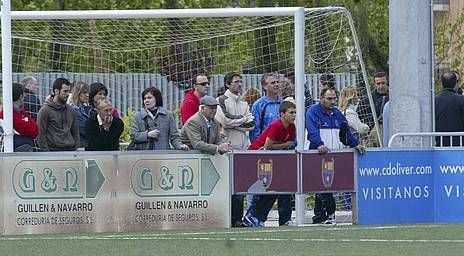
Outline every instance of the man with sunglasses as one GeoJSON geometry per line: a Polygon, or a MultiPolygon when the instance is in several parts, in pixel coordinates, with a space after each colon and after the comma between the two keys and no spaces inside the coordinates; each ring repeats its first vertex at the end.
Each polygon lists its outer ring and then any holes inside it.
{"type": "Polygon", "coordinates": [[[189,118],[198,112],[200,104],[200,98],[208,94],[209,87],[209,83],[208,78],[205,74],[197,74],[193,80],[193,90],[192,90],[186,94],[183,102],[181,106],[181,116],[182,124],[185,124],[189,118]]]}
{"type": "MultiPolygon", "coordinates": [[[[365,152],[365,148],[358,139],[353,135],[348,127],[348,123],[342,112],[336,108],[337,97],[334,89],[330,88],[325,88],[321,90],[320,99],[320,103],[313,105],[306,113],[306,127],[308,134],[307,138],[310,142],[309,149],[317,149],[320,154],[325,154],[335,149],[341,149],[343,144],[354,148],[361,154],[365,152]]],[[[336,203],[332,193],[316,193],[314,212],[313,223],[335,224],[335,215],[336,203]]]]}

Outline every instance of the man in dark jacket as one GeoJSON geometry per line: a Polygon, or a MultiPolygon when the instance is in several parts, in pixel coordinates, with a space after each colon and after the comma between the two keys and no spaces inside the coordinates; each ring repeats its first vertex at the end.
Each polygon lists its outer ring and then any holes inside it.
{"type": "MultiPolygon", "coordinates": [[[[389,90],[387,74],[384,72],[378,72],[374,74],[374,79],[375,89],[372,93],[372,97],[377,119],[380,124],[382,123],[382,115],[384,106],[389,100],[389,90]]],[[[363,98],[359,105],[359,109],[358,113],[371,113],[370,108],[369,99],[367,98],[363,98]]],[[[361,121],[369,125],[369,127],[373,128],[375,123],[372,114],[368,115],[365,114],[361,116],[361,121]]]]}
{"type": "Polygon", "coordinates": [[[96,113],[89,118],[85,123],[86,135],[88,139],[88,146],[86,147],[86,151],[110,151],[119,150],[119,139],[124,129],[124,124],[122,120],[118,117],[113,116],[112,113],[113,107],[111,101],[107,99],[103,99],[96,103],[96,113]]]}
{"type": "Polygon", "coordinates": [[[37,116],[39,111],[41,107],[41,103],[40,100],[37,95],[39,89],[39,85],[37,80],[35,77],[31,76],[27,76],[22,79],[21,83],[24,87],[24,107],[34,120],[37,120],[37,116]]]}
{"type": "Polygon", "coordinates": [[[79,124],[72,107],[66,103],[70,93],[70,82],[64,78],[57,78],[53,84],[53,96],[48,99],[40,110],[38,114],[37,120],[39,128],[38,143],[41,151],[72,151],[77,150],[79,143],[79,124]]]}
{"type": "MultiPolygon", "coordinates": [[[[464,132],[464,96],[456,93],[459,87],[458,78],[455,72],[446,72],[441,76],[441,80],[443,88],[439,94],[435,96],[435,126],[437,132],[464,132]]],[[[450,141],[450,137],[443,137],[442,142],[439,137],[436,140],[436,146],[457,146],[464,145],[464,138],[457,136],[453,138],[451,143],[450,141]]]]}

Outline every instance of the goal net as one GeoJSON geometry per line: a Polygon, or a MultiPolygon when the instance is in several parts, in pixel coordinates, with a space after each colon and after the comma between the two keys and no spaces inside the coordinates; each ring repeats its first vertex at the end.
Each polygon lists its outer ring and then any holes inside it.
{"type": "MultiPolygon", "coordinates": [[[[274,72],[281,78],[282,97],[294,96],[295,91],[293,71],[295,67],[294,16],[252,16],[220,17],[195,17],[194,11],[190,17],[150,18],[120,19],[116,10],[113,19],[41,19],[37,17],[33,20],[12,20],[13,82],[19,82],[26,76],[32,75],[37,78],[39,86],[38,96],[42,103],[51,92],[53,81],[60,76],[75,82],[82,81],[86,83],[101,82],[109,89],[109,97],[123,116],[142,107],[141,91],[150,86],[156,86],[163,94],[164,106],[178,117],[179,109],[185,94],[191,87],[191,78],[198,73],[207,73],[210,77],[210,95],[216,96],[219,90],[224,87],[223,78],[227,72],[235,71],[243,74],[243,92],[255,87],[262,94],[260,79],[263,73],[274,72]]],[[[336,89],[340,92],[346,87],[354,86],[360,99],[368,97],[368,86],[362,60],[349,13],[343,8],[305,9],[304,63],[305,79],[305,97],[308,105],[318,101],[320,92],[319,81],[322,74],[333,74],[336,89]]],[[[370,106],[358,107],[359,118],[364,121],[375,119],[370,106]]],[[[368,131],[357,134],[369,146],[380,138],[368,136],[368,131]]]]}

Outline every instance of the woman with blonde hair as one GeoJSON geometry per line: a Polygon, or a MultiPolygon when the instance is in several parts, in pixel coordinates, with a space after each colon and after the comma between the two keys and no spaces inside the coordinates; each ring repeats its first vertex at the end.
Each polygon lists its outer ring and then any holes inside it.
{"type": "MultiPolygon", "coordinates": [[[[365,136],[369,133],[370,129],[368,125],[363,123],[360,119],[358,115],[357,110],[359,99],[357,93],[357,88],[354,86],[346,86],[341,92],[339,102],[339,109],[345,116],[348,122],[348,125],[353,133],[357,134],[360,139],[365,136]]],[[[351,202],[352,202],[350,193],[345,192],[338,194],[342,202],[341,208],[344,210],[351,210],[352,206],[351,202]]]]}
{"type": "Polygon", "coordinates": [[[88,145],[87,137],[85,131],[85,124],[90,115],[91,107],[89,104],[89,95],[90,89],[89,85],[81,81],[77,81],[74,85],[72,89],[71,101],[70,104],[73,108],[79,123],[79,133],[80,137],[79,148],[84,148],[88,145]]]}
{"type": "Polygon", "coordinates": [[[261,96],[261,95],[260,91],[254,88],[250,88],[245,91],[245,92],[242,96],[242,100],[246,101],[248,104],[250,109],[254,102],[260,98],[261,96]]]}
{"type": "Polygon", "coordinates": [[[339,104],[339,109],[345,116],[348,122],[349,127],[356,133],[360,135],[367,134],[370,130],[368,125],[363,123],[360,119],[356,110],[358,106],[359,100],[357,93],[357,88],[354,86],[346,86],[342,91],[340,95],[339,104]]]}

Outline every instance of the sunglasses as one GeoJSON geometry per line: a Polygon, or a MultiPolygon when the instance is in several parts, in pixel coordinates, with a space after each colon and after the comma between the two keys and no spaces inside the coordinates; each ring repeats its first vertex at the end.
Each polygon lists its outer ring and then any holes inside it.
{"type": "Polygon", "coordinates": [[[210,82],[203,82],[201,83],[197,83],[197,85],[205,86],[210,84],[208,83],[210,82]]]}

